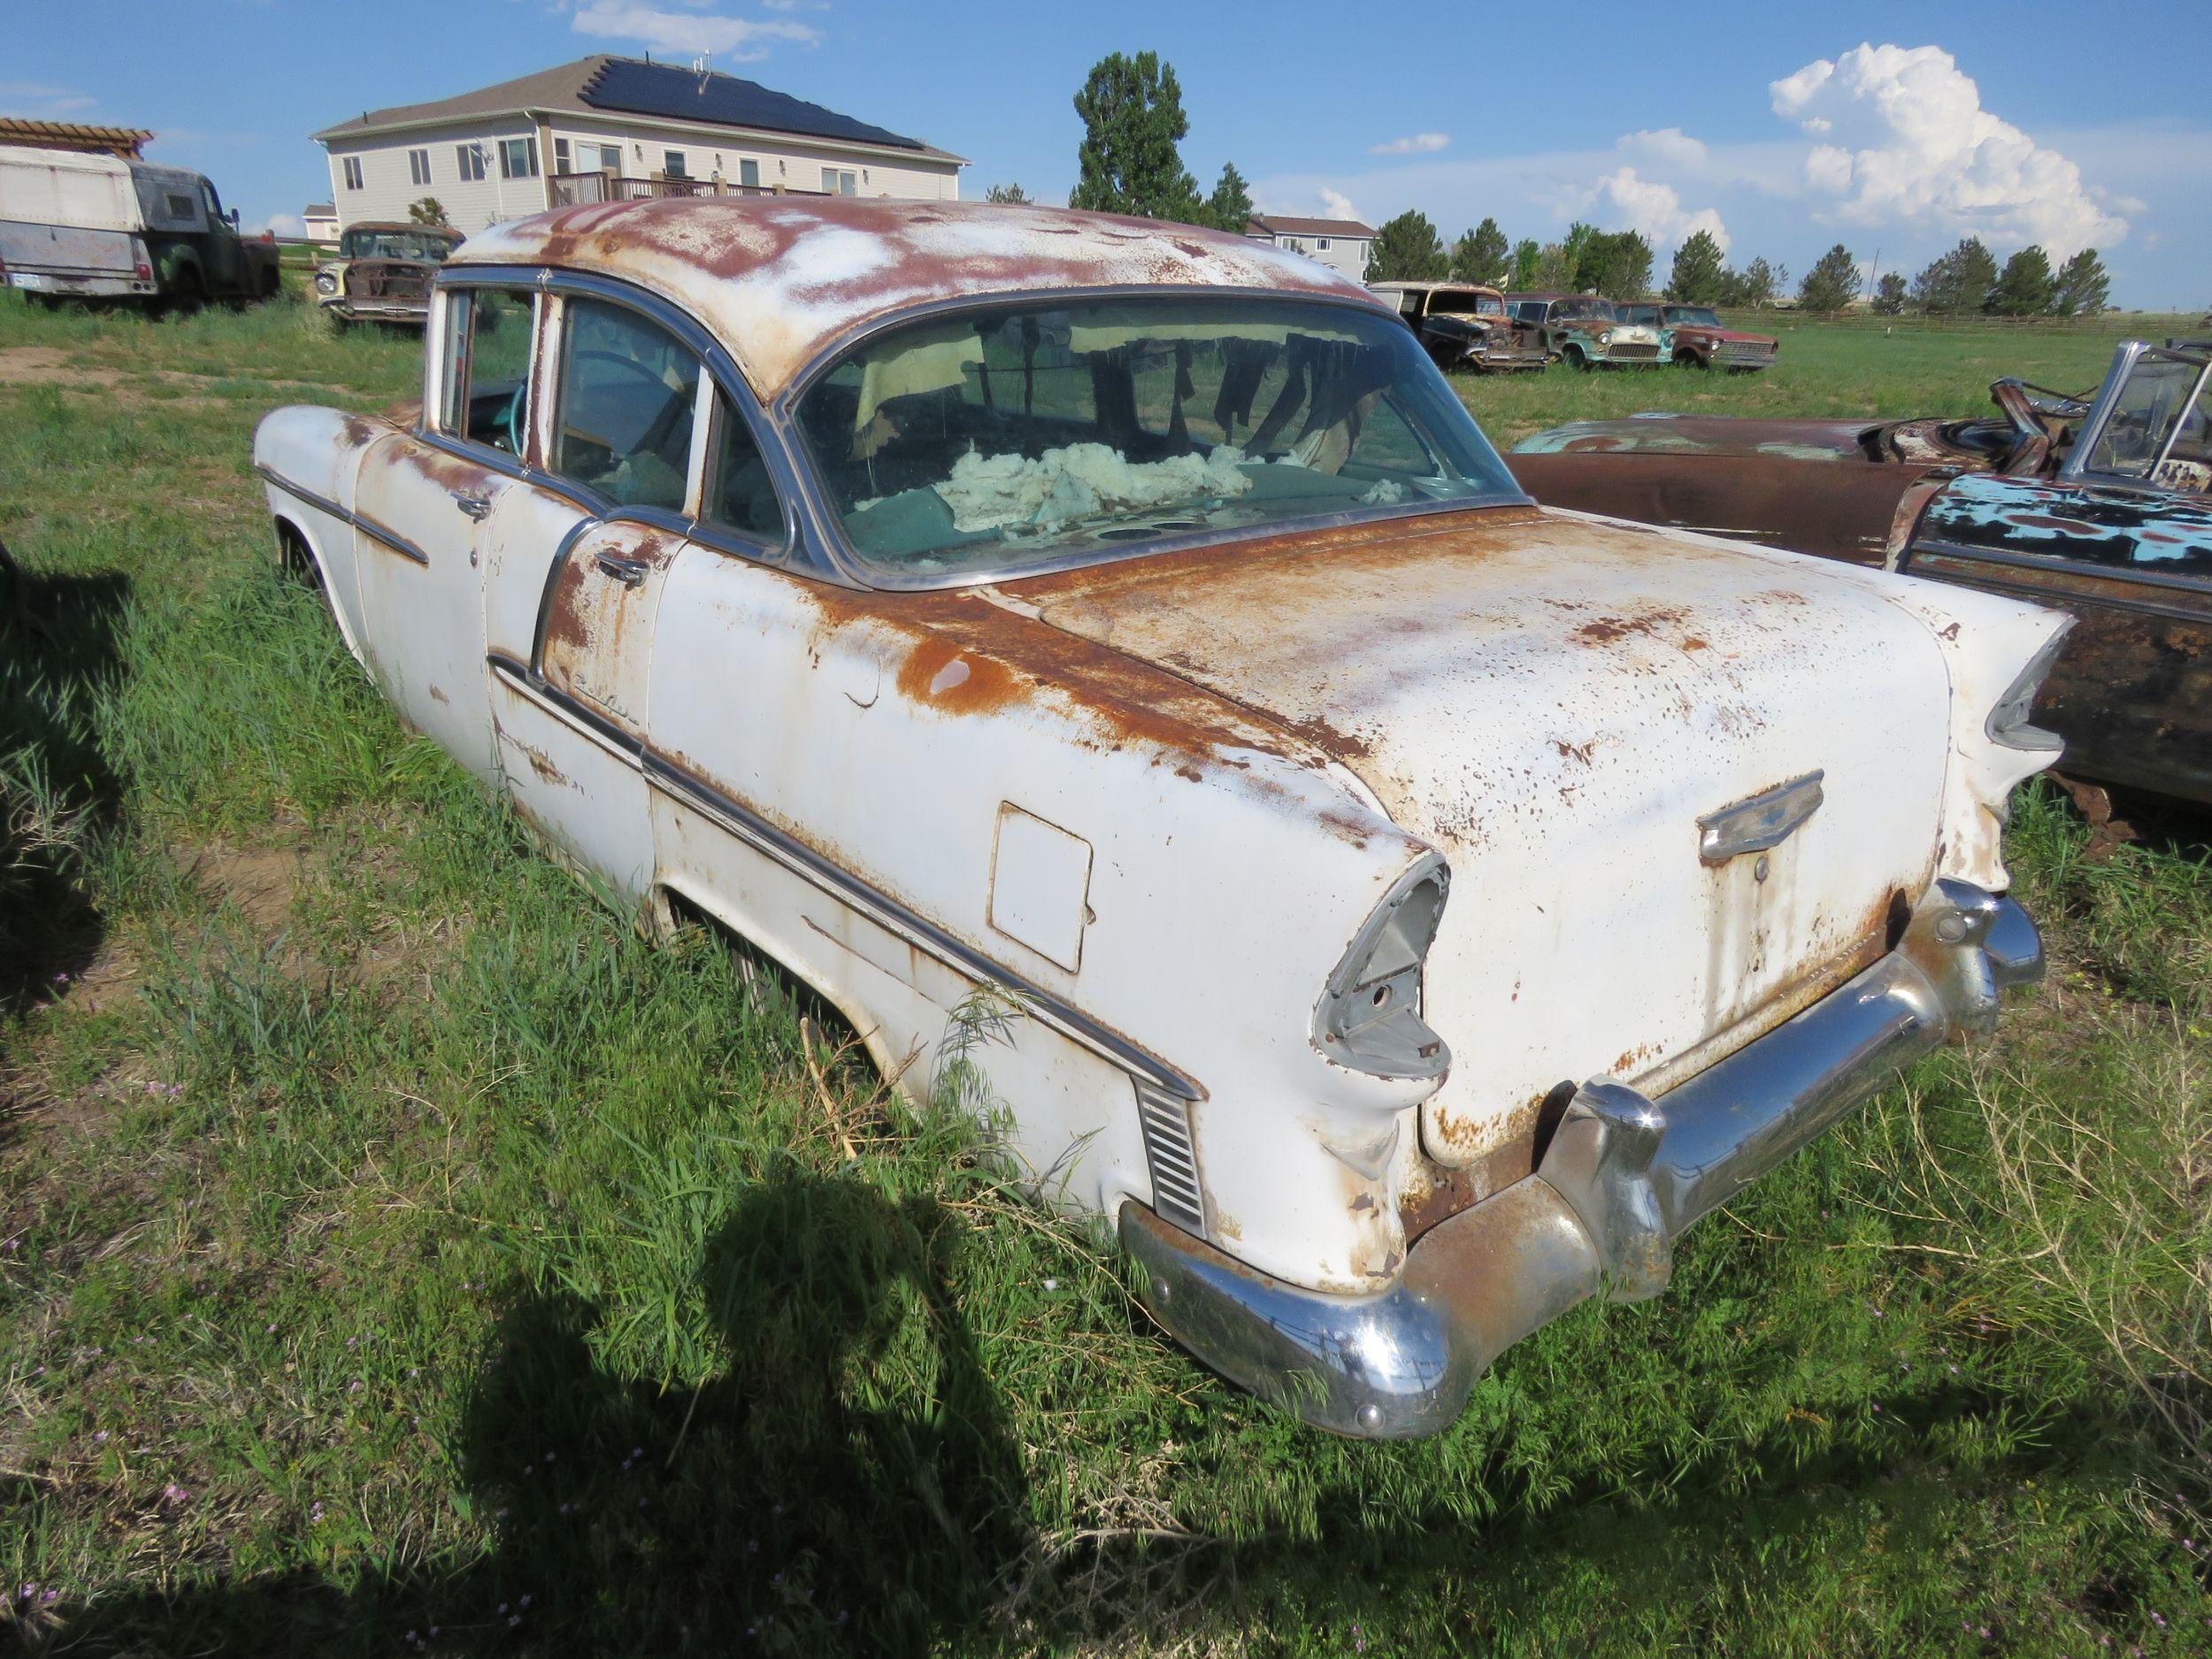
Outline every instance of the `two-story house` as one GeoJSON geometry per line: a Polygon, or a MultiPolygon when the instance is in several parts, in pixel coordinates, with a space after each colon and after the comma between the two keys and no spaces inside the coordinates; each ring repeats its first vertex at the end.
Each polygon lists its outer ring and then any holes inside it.
{"type": "Polygon", "coordinates": [[[1256,214],[1252,215],[1246,234],[1327,265],[1355,281],[1363,281],[1370,251],[1377,233],[1372,227],[1356,220],[1298,218],[1256,214]]]}
{"type": "Polygon", "coordinates": [[[648,60],[596,54],[558,67],[438,101],[370,111],[313,134],[326,148],[337,221],[405,220],[411,205],[430,196],[443,208],[447,222],[465,233],[555,205],[671,194],[836,194],[957,200],[964,157],[734,76],[648,60]]]}

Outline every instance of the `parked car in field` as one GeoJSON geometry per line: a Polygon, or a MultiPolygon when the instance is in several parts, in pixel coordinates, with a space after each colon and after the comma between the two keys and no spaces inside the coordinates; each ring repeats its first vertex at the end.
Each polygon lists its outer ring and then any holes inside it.
{"type": "Polygon", "coordinates": [[[1776,338],[1728,328],[1712,308],[1669,303],[1624,303],[1616,307],[1624,321],[1654,326],[1661,329],[1663,360],[1683,366],[1708,369],[1717,367],[1735,372],[1755,372],[1771,365],[1779,349],[1776,338]]]}
{"type": "Polygon", "coordinates": [[[1541,329],[1521,323],[1507,312],[1503,296],[1493,288],[1462,283],[1404,280],[1373,282],[1368,288],[1397,310],[1441,369],[1490,373],[1545,368],[1554,358],[1541,329]]]}
{"type": "Polygon", "coordinates": [[[242,237],[235,211],[226,212],[213,185],[204,175],[133,159],[24,145],[0,145],[0,266],[9,285],[50,306],[66,299],[172,303],[188,307],[217,298],[267,299],[280,291],[279,251],[273,241],[242,237]]]}
{"type": "Polygon", "coordinates": [[[420,417],[409,425],[307,406],[272,413],[254,445],[284,557],[319,578],[346,640],[398,707],[583,865],[657,914],[717,918],[842,1010],[887,1075],[922,1090],[951,1015],[980,989],[1018,1017],[985,1061],[1017,1156],[1048,1200],[1117,1223],[1158,1320],[1212,1365],[1329,1430],[1379,1437],[1440,1430],[1501,1349],[1585,1297],[1656,1294],[1680,1233],[1945,1036],[1990,1027],[2001,988],[2039,971],[2035,928],[2009,898],[1999,838],[2010,789],[2053,757],[2024,712],[2062,621],[2039,608],[1842,565],[1537,510],[1392,310],[1316,261],[1177,224],[978,204],[710,197],[575,207],[495,226],[460,248],[434,283],[420,417]]]}
{"type": "Polygon", "coordinates": [[[364,221],[349,226],[342,233],[334,257],[319,268],[313,281],[318,303],[327,314],[342,322],[371,321],[420,327],[428,319],[430,285],[437,272],[463,238],[449,227],[383,221],[364,221]]]}
{"type": "Polygon", "coordinates": [[[2068,773],[2212,807],[2212,414],[2206,392],[2212,348],[2123,343],[2099,391],[2071,396],[2001,380],[1992,388],[2000,415],[1978,419],[1812,422],[1661,417],[1579,423],[1528,438],[1508,459],[1522,485],[1546,503],[1793,548],[2061,607],[2078,621],[2044,687],[2034,720],[2064,738],[2068,773]]]}
{"type": "Polygon", "coordinates": [[[1613,303],[1595,296],[1532,293],[1505,296],[1509,311],[1521,322],[1541,329],[1549,349],[1571,367],[1583,370],[1621,365],[1651,366],[1664,361],[1661,332],[1656,326],[1624,322],[1613,303]]]}

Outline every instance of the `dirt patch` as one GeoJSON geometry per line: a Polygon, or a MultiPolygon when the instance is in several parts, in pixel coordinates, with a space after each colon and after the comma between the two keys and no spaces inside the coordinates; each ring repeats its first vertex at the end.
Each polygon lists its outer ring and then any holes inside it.
{"type": "MultiPolygon", "coordinates": [[[[157,402],[165,407],[224,407],[228,400],[192,396],[193,391],[242,376],[211,376],[180,371],[124,369],[73,361],[73,354],[58,347],[35,345],[0,349],[0,387],[52,386],[66,390],[115,394],[122,402],[157,402]],[[152,399],[146,395],[150,384],[177,389],[177,394],[152,399]]],[[[326,394],[340,389],[323,380],[261,380],[256,383],[271,388],[326,394]]]]}

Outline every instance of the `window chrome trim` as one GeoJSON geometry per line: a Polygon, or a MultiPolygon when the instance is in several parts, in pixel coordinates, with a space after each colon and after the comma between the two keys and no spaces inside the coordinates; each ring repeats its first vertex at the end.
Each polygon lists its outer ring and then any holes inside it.
{"type": "Polygon", "coordinates": [[[2131,565],[2113,566],[2062,556],[2043,556],[1996,549],[1985,549],[1938,537],[1910,543],[1900,573],[1915,574],[1914,563],[1922,557],[1938,557],[2016,568],[2077,574],[2085,578],[2186,593],[2212,595],[2212,578],[2160,572],[2131,565]]]}
{"type": "Polygon", "coordinates": [[[392,551],[426,569],[432,562],[426,554],[412,541],[380,524],[288,480],[264,464],[256,463],[254,470],[266,482],[314,509],[336,518],[392,551]]]}
{"type": "Polygon", "coordinates": [[[2181,494],[2140,477],[2091,471],[2089,458],[2117,405],[2120,395],[2138,364],[2147,357],[2199,365],[2200,373],[2190,402],[2204,396],[2208,373],[2212,373],[2212,359],[2193,350],[2156,346],[2147,341],[2131,340],[2119,343],[2105,379],[2082,422],[2056,478],[2065,483],[2128,489],[2153,495],[2172,495],[2181,494]]]}
{"type": "MultiPolygon", "coordinates": [[[[768,412],[804,481],[807,501],[816,511],[822,550],[852,586],[884,592],[943,591],[974,588],[1101,565],[1137,561],[1157,555],[1202,549],[1249,539],[1505,507],[1534,508],[1540,503],[1519,489],[1450,501],[1353,510],[1073,554],[1056,558],[930,575],[898,575],[879,569],[853,549],[809,447],[798,435],[797,408],[808,392],[851,353],[880,334],[941,317],[1041,304],[1147,298],[1261,299],[1334,307],[1405,326],[1402,316],[1371,295],[1307,294],[1270,288],[1170,284],[1068,288],[957,296],[897,310],[845,329],[810,359],[770,406],[768,412]]],[[[1509,484],[1515,476],[1470,410],[1467,415],[1509,484]]],[[[1423,365],[1441,379],[1441,371],[1416,346],[1423,365]]]]}
{"type": "Polygon", "coordinates": [[[492,674],[562,716],[625,761],[640,766],[649,783],[673,800],[687,805],[782,866],[970,979],[996,983],[1012,995],[1028,1015],[1178,1101],[1194,1102],[1206,1098],[1206,1091],[1194,1080],[1018,972],[960,940],[895,898],[854,876],[748,807],[545,680],[541,674],[503,651],[492,650],[485,657],[492,674]]]}

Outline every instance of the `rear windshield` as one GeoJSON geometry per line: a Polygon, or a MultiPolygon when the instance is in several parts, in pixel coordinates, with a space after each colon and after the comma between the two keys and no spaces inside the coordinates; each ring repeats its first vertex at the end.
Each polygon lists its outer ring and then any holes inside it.
{"type": "Polygon", "coordinates": [[[800,432],[854,550],[882,573],[915,579],[1014,572],[1217,533],[1432,503],[1518,497],[1517,487],[1409,330],[1388,313],[1277,297],[1179,296],[1025,305],[915,322],[867,340],[804,392],[797,409],[800,432]]]}

